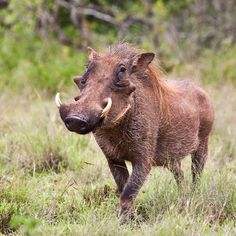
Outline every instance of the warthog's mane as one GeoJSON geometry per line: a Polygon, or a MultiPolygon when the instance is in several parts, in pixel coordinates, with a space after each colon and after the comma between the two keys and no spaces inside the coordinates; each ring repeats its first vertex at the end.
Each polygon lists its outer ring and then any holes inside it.
{"type": "MultiPolygon", "coordinates": [[[[169,100],[170,96],[176,96],[177,94],[177,89],[172,86],[168,83],[166,81],[163,77],[164,77],[164,73],[159,65],[156,57],[149,65],[147,71],[149,79],[152,81],[154,93],[155,93],[157,101],[159,102],[159,104],[161,115],[165,118],[169,117],[170,113],[169,100]]],[[[133,57],[143,52],[142,50],[136,48],[130,44],[128,43],[121,43],[111,47],[105,52],[105,56],[106,56],[110,57],[115,56],[121,59],[131,60],[133,57]]]]}

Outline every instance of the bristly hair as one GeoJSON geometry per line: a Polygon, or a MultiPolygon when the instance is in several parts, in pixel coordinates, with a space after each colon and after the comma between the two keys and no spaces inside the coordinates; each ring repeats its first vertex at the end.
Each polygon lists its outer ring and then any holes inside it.
{"type": "Polygon", "coordinates": [[[169,100],[171,96],[177,96],[178,92],[174,86],[169,84],[164,78],[164,74],[155,60],[155,61],[149,64],[148,68],[149,74],[149,78],[152,80],[154,92],[159,103],[160,110],[160,114],[163,119],[164,120],[168,122],[169,122],[169,118],[171,117],[171,110],[170,105],[171,105],[169,100]]]}
{"type": "Polygon", "coordinates": [[[121,59],[131,59],[136,55],[137,55],[142,52],[142,51],[136,48],[130,44],[128,43],[121,43],[114,45],[108,48],[109,49],[105,51],[105,56],[111,57],[113,56],[117,57],[121,59]]]}
{"type": "MultiPolygon", "coordinates": [[[[177,94],[177,92],[175,88],[169,84],[168,84],[164,78],[164,74],[158,63],[157,59],[154,60],[154,61],[149,64],[148,69],[149,78],[152,80],[154,92],[156,96],[156,98],[159,103],[161,116],[165,119],[169,117],[170,113],[170,106],[169,108],[170,103],[168,102],[170,97],[177,94]]],[[[128,43],[120,43],[111,47],[106,51],[105,50],[105,55],[108,56],[112,57],[113,56],[117,57],[121,59],[126,59],[130,60],[131,59],[135,56],[143,52],[142,50],[136,48],[130,44],[128,43]]]]}

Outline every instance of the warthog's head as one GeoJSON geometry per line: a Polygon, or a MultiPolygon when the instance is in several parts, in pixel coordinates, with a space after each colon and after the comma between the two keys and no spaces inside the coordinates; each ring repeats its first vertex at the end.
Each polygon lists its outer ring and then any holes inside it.
{"type": "Polygon", "coordinates": [[[60,100],[59,94],[57,94],[55,100],[60,112],[61,117],[68,130],[81,134],[86,134],[94,130],[98,127],[109,127],[120,122],[133,105],[133,97],[132,95],[136,87],[133,77],[138,73],[145,70],[154,57],[154,53],[142,53],[140,54],[136,52],[131,55],[124,55],[120,52],[109,54],[99,54],[89,47],[89,61],[85,73],[81,76],[76,76],[74,80],[80,91],[79,96],[75,97],[75,102],[70,104],[63,104],[60,100]]]}

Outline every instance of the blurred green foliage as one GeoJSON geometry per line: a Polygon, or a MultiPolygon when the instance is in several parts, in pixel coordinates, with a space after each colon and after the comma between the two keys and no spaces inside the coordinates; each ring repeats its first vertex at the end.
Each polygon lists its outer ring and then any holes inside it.
{"type": "Polygon", "coordinates": [[[174,1],[170,0],[142,1],[138,0],[132,1],[121,1],[99,0],[90,1],[64,0],[24,0],[20,1],[10,0],[8,5],[0,10],[0,91],[7,89],[18,91],[27,88],[42,89],[52,93],[61,88],[70,84],[73,76],[82,72],[86,61],[86,49],[88,45],[100,50],[116,42],[125,41],[131,42],[144,49],[156,52],[165,71],[178,75],[191,76],[192,72],[184,72],[187,66],[191,65],[200,69],[199,74],[203,81],[214,82],[236,81],[235,76],[236,61],[232,58],[236,57],[236,32],[235,28],[236,20],[236,1],[230,0],[226,4],[221,0],[205,1],[199,0],[188,0],[174,1]]]}
{"type": "Polygon", "coordinates": [[[42,89],[46,89],[53,93],[62,86],[67,85],[72,82],[72,76],[76,75],[84,67],[85,61],[85,54],[78,54],[78,52],[53,40],[49,44],[46,40],[42,40],[34,36],[28,35],[23,39],[21,38],[17,40],[7,35],[5,37],[0,39],[1,45],[5,45],[0,48],[0,74],[1,76],[0,89],[3,90],[9,87],[13,90],[23,89],[28,86],[42,89]]]}

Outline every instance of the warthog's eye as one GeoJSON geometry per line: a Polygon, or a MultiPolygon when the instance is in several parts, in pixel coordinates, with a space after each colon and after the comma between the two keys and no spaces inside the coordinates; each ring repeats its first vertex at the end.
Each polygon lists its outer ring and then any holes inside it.
{"type": "Polygon", "coordinates": [[[117,77],[118,81],[122,80],[126,71],[126,70],[125,66],[121,64],[119,67],[117,74],[117,77]]]}
{"type": "Polygon", "coordinates": [[[120,64],[117,69],[116,74],[115,83],[116,87],[124,87],[128,85],[129,84],[128,80],[125,79],[126,71],[127,70],[125,66],[126,65],[120,64]]]}
{"type": "Polygon", "coordinates": [[[125,72],[126,70],[125,66],[123,65],[121,65],[119,72],[125,72]]]}

